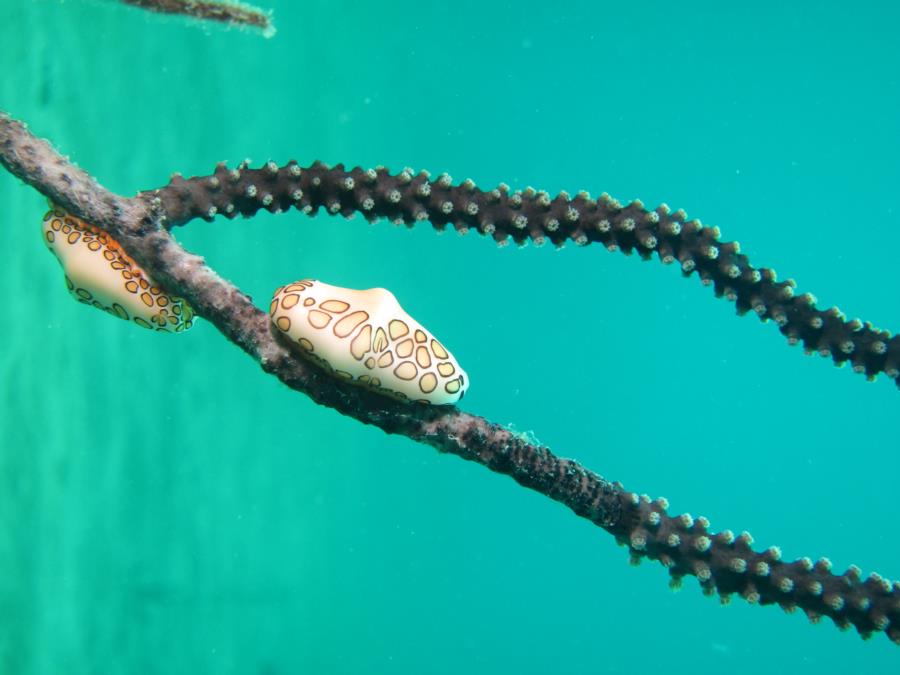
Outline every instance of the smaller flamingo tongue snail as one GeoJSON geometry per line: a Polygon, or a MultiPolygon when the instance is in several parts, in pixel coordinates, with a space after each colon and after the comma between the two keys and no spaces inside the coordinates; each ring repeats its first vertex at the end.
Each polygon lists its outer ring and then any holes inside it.
{"type": "Polygon", "coordinates": [[[163,332],[180,333],[192,326],[194,312],[184,299],[167,294],[122,248],[108,233],[82,220],[51,204],[51,210],[45,214],[42,224],[43,240],[63,267],[67,288],[76,300],[143,327],[163,332]]]}

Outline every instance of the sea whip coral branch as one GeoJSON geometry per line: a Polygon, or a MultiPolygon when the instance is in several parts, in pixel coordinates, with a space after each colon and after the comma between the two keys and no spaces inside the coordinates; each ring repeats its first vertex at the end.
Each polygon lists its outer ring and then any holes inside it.
{"type": "Polygon", "coordinates": [[[123,3],[158,13],[186,15],[199,20],[207,20],[234,25],[246,25],[262,29],[266,35],[274,30],[269,15],[259,9],[245,5],[228,2],[222,2],[207,0],[119,0],[123,3]]]}
{"type": "Polygon", "coordinates": [[[361,212],[369,221],[384,218],[409,225],[426,219],[438,230],[450,225],[460,232],[475,230],[496,240],[500,244],[550,241],[559,246],[570,240],[581,246],[597,242],[611,251],[635,252],[644,260],[656,255],[664,264],[679,263],[684,277],[696,273],[704,284],[713,286],[716,295],[734,301],[739,315],[752,310],[764,321],[773,320],[791,344],[803,343],[805,351],[831,357],[836,365],[850,363],[854,371],[872,378],[883,371],[900,387],[900,338],[857,319],[849,320],[835,307],[820,311],[812,294],[795,295],[793,280],[778,282],[774,270],[753,267],[736,242],[721,241],[718,228],[704,226],[697,220],[688,220],[683,211],[671,211],[664,204],[650,211],[637,201],[624,205],[605,195],[594,201],[584,192],[572,198],[564,192],[556,197],[531,189],[511,193],[505,185],[490,191],[479,190],[470,180],[455,186],[446,174],[432,180],[426,171],[415,174],[409,169],[393,175],[383,168],[346,170],[342,164],[332,168],[318,162],[304,169],[292,161],[282,168],[271,162],[256,170],[243,165],[231,170],[221,163],[211,176],[186,179],[176,175],[168,185],[152,193],[161,200],[171,228],[194,218],[253,216],[260,208],[277,213],[293,207],[312,215],[322,208],[331,214],[351,215],[361,212]]]}
{"type": "MultiPolygon", "coordinates": [[[[132,256],[168,290],[186,298],[200,315],[212,322],[226,336],[287,385],[348,416],[483,465],[565,505],[613,535],[619,543],[628,546],[634,559],[645,557],[662,562],[676,582],[686,575],[696,575],[705,593],[718,593],[725,599],[735,592],[754,604],[779,604],[788,611],[801,607],[813,621],[828,615],[842,628],[853,626],[865,637],[879,630],[900,644],[900,585],[873,574],[863,579],[855,566],[840,575],[832,573],[828,560],[783,562],[776,547],[755,553],[748,534],[735,537],[729,530],[713,534],[706,519],[668,515],[666,500],[638,496],[569,460],[557,457],[546,447],[536,446],[496,424],[454,408],[406,405],[339,381],[296,357],[276,338],[267,316],[253,305],[248,297],[178,245],[161,223],[183,222],[195,213],[189,195],[206,193],[197,187],[202,180],[209,184],[212,178],[178,181],[160,193],[146,192],[131,200],[117,196],[98,185],[88,174],[70,164],[47,143],[31,135],[23,124],[0,112],[0,161],[9,171],[79,217],[109,231],[132,256]]],[[[385,199],[394,205],[396,217],[404,217],[406,206],[388,194],[385,199]]],[[[241,204],[232,210],[249,215],[260,207],[241,204]]],[[[220,185],[232,175],[223,168],[214,177],[220,185]]],[[[344,180],[339,189],[352,194],[355,187],[344,180]]],[[[266,167],[271,176],[279,176],[281,169],[266,167]]],[[[210,218],[216,213],[211,208],[201,213],[210,218]]],[[[375,172],[374,184],[387,174],[375,172]]],[[[284,170],[295,173],[293,164],[284,170]]]]}

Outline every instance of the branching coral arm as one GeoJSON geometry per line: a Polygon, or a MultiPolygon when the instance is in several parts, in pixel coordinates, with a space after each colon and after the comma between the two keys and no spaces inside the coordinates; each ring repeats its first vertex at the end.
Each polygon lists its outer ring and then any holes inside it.
{"type": "Polygon", "coordinates": [[[734,301],[739,315],[752,310],[764,321],[773,320],[791,344],[803,343],[805,351],[831,357],[836,365],[851,364],[854,371],[872,378],[884,372],[900,386],[900,338],[857,319],[849,320],[835,307],[820,311],[812,294],[795,295],[793,280],[778,281],[772,269],[754,267],[736,242],[721,241],[718,228],[707,227],[664,205],[650,211],[637,201],[624,205],[605,195],[594,201],[584,192],[572,198],[564,193],[552,198],[547,193],[531,190],[512,192],[505,186],[482,192],[469,180],[455,186],[445,173],[433,181],[425,171],[414,175],[409,169],[393,175],[383,168],[346,170],[341,164],[332,168],[318,162],[305,169],[292,162],[281,168],[271,162],[260,168],[218,166],[211,176],[186,179],[177,176],[166,186],[154,192],[169,220],[166,227],[178,226],[194,218],[253,216],[260,208],[279,213],[293,207],[310,214],[324,208],[328,213],[349,216],[359,212],[371,221],[383,218],[407,224],[428,220],[438,230],[451,225],[460,232],[475,230],[496,240],[499,244],[549,241],[559,246],[570,240],[581,246],[597,242],[611,251],[634,252],[646,260],[655,255],[665,264],[678,263],[685,277],[696,273],[704,284],[713,286],[716,295],[734,301]]]}
{"type": "Polygon", "coordinates": [[[261,10],[244,4],[211,0],[119,0],[123,3],[158,13],[184,15],[200,20],[205,20],[234,25],[252,26],[263,30],[267,36],[274,32],[269,15],[261,10]]]}
{"type": "MultiPolygon", "coordinates": [[[[197,257],[185,252],[160,224],[164,217],[183,222],[193,211],[177,206],[186,203],[195,183],[127,199],[108,192],[83,171],[67,162],[46,142],[31,135],[23,124],[0,112],[0,161],[9,171],[75,215],[109,232],[166,290],[185,298],[201,316],[212,322],[228,338],[288,386],[348,416],[480,464],[565,505],[613,535],[637,559],[645,557],[662,562],[676,582],[686,575],[696,575],[704,592],[728,598],[735,592],[754,604],[778,604],[789,611],[800,607],[814,622],[827,615],[841,628],[853,626],[865,637],[880,631],[900,644],[900,585],[873,574],[863,579],[856,567],[835,575],[828,560],[783,562],[777,548],[754,552],[749,534],[734,536],[729,530],[713,534],[706,519],[667,515],[665,500],[639,496],[567,459],[563,459],[492,422],[451,407],[407,405],[328,376],[324,371],[295,357],[277,337],[267,315],[255,307],[247,296],[219,277],[197,257]]],[[[354,187],[345,181],[334,188],[352,192],[354,187]]],[[[215,178],[220,181],[229,177],[224,169],[215,178]]],[[[276,177],[280,170],[263,169],[276,177]]]]}

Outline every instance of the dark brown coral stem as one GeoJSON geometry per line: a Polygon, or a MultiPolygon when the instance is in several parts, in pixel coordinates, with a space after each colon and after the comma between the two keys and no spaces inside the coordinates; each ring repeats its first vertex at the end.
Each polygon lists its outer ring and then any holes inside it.
{"type": "MultiPolygon", "coordinates": [[[[645,557],[662,562],[676,581],[686,575],[696,576],[705,592],[721,594],[724,599],[736,592],[752,603],[778,604],[788,610],[801,607],[813,621],[828,615],[842,628],[853,626],[865,637],[879,630],[900,644],[900,586],[874,574],[863,580],[855,567],[840,575],[832,574],[828,560],[782,562],[777,548],[754,552],[748,535],[735,536],[728,531],[713,534],[706,519],[667,515],[665,500],[638,496],[588,470],[485,419],[453,408],[410,406],[342,382],[297,357],[273,335],[268,318],[240,290],[219,277],[202,260],[181,248],[160,223],[183,222],[194,215],[215,216],[214,208],[224,213],[252,215],[261,206],[283,209],[304,199],[290,191],[266,202],[268,181],[244,182],[223,167],[211,178],[174,181],[171,187],[126,199],[104,190],[89,175],[67,162],[46,142],[33,137],[23,125],[0,112],[0,161],[9,171],[79,217],[107,229],[140,264],[168,290],[186,298],[197,312],[285,384],[348,416],[480,464],[561,503],[612,534],[637,559],[645,557]],[[222,189],[223,181],[232,181],[229,201],[206,197],[222,189]]],[[[336,175],[323,168],[309,176],[309,193],[318,194],[314,202],[341,213],[350,206],[333,207],[336,189],[352,195],[355,187],[346,181],[325,188],[321,179],[336,175]]],[[[403,217],[409,209],[389,194],[385,196],[396,217],[403,217]]],[[[266,166],[263,170],[276,180],[282,170],[266,166]]],[[[283,170],[292,175],[297,171],[292,164],[283,170]]]]}
{"type": "Polygon", "coordinates": [[[513,193],[505,186],[485,192],[467,180],[456,186],[446,174],[432,180],[428,173],[405,170],[393,175],[383,168],[346,170],[342,164],[331,168],[319,162],[303,169],[293,161],[280,168],[271,162],[256,170],[243,165],[231,170],[221,163],[210,177],[176,178],[152,194],[160,199],[171,228],[194,218],[251,216],[261,209],[279,213],[293,207],[312,215],[320,209],[347,217],[359,212],[371,221],[383,218],[410,225],[426,220],[439,230],[451,225],[460,232],[474,230],[504,244],[508,241],[584,245],[597,242],[611,251],[635,252],[644,260],[656,255],[665,264],[678,263],[685,277],[696,273],[704,284],[713,286],[715,294],[733,300],[740,315],[752,310],[763,321],[772,320],[791,344],[803,344],[805,351],[831,357],[836,365],[850,364],[854,371],[872,378],[884,372],[900,387],[900,337],[856,319],[848,320],[838,308],[818,309],[812,294],[795,295],[793,280],[778,281],[773,269],[754,267],[736,242],[721,241],[718,228],[707,227],[664,205],[650,211],[639,201],[624,205],[605,195],[594,201],[584,192],[572,197],[564,193],[555,197],[530,189],[513,193]]]}
{"type": "Polygon", "coordinates": [[[119,0],[123,3],[158,13],[177,14],[191,17],[196,19],[212,21],[234,25],[244,25],[259,28],[265,32],[271,31],[272,27],[269,15],[258,9],[245,5],[207,0],[119,0]]]}

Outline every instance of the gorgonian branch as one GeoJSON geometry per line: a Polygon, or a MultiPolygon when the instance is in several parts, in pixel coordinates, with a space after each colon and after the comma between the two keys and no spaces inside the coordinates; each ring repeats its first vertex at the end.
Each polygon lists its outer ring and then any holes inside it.
{"type": "Polygon", "coordinates": [[[123,3],[158,13],[173,14],[188,16],[196,19],[212,21],[232,25],[250,26],[261,29],[265,35],[270,36],[274,31],[269,14],[249,5],[211,0],[119,0],[123,3]]]}
{"type": "Polygon", "coordinates": [[[167,186],[145,194],[158,198],[167,217],[166,227],[181,225],[194,218],[212,219],[217,215],[250,217],[262,208],[275,213],[295,208],[313,215],[320,209],[347,217],[359,212],[371,221],[385,218],[408,225],[426,220],[439,230],[451,225],[459,232],[474,230],[501,243],[551,242],[559,247],[569,240],[580,246],[598,242],[611,251],[636,252],[643,260],[655,255],[665,264],[678,263],[685,277],[696,273],[705,285],[712,285],[716,295],[734,301],[739,315],[752,310],[763,321],[772,320],[791,345],[802,343],[806,352],[831,357],[836,365],[851,364],[853,370],[872,379],[884,372],[900,387],[900,337],[858,319],[848,320],[838,308],[818,309],[811,293],[795,294],[793,280],[778,281],[773,269],[754,267],[736,242],[721,241],[718,228],[704,226],[696,219],[688,220],[684,211],[671,211],[665,204],[649,211],[639,200],[624,205],[604,194],[597,200],[582,192],[571,198],[566,192],[555,197],[533,189],[511,192],[507,186],[484,192],[468,180],[456,185],[446,173],[433,180],[428,173],[405,170],[393,175],[383,168],[346,170],[342,164],[332,167],[317,162],[303,169],[294,161],[280,168],[271,162],[255,170],[243,164],[231,170],[221,163],[212,175],[187,179],[176,175],[167,186]]]}
{"type": "MultiPolygon", "coordinates": [[[[790,611],[800,607],[814,622],[827,615],[841,628],[853,626],[865,637],[879,630],[900,644],[900,584],[873,574],[863,579],[857,567],[835,575],[827,559],[784,562],[777,547],[755,552],[750,535],[711,531],[707,519],[668,515],[666,500],[640,496],[488,420],[451,407],[407,405],[336,379],[300,358],[275,336],[268,316],[254,306],[247,296],[173,241],[166,228],[198,215],[211,219],[218,213],[251,215],[262,207],[283,211],[294,204],[309,212],[322,205],[335,213],[349,213],[359,207],[373,218],[380,215],[411,221],[434,216],[435,225],[470,222],[455,214],[458,207],[471,217],[487,212],[493,220],[493,232],[529,230],[505,219],[514,211],[529,219],[535,232],[558,242],[574,233],[574,224],[594,222],[585,214],[608,213],[609,228],[581,229],[585,237],[646,252],[670,245],[673,256],[701,254],[704,246],[726,246],[665,212],[654,222],[639,205],[617,206],[610,201],[591,202],[586,198],[546,200],[536,192],[516,208],[509,203],[517,198],[503,190],[484,194],[467,185],[453,189],[446,177],[434,182],[405,173],[391,177],[384,170],[346,172],[317,165],[308,169],[268,165],[259,171],[218,169],[213,177],[174,181],[169,187],[129,199],[113,195],[26,130],[25,126],[0,112],[0,162],[15,175],[77,216],[108,231],[165,289],[184,298],[228,338],[288,386],[345,415],[480,464],[561,503],[613,535],[617,542],[628,547],[634,559],[649,558],[663,563],[676,583],[685,575],[696,576],[705,594],[719,594],[725,602],[735,592],[751,603],[777,604],[790,611]],[[542,226],[535,215],[549,211],[569,218],[572,225],[542,226]],[[663,230],[674,222],[693,234],[691,240],[663,230]],[[658,237],[655,247],[648,246],[647,236],[658,237]],[[625,227],[624,217],[635,221],[625,227]]],[[[731,248],[726,250],[736,266],[741,260],[731,248]]],[[[716,279],[706,261],[696,265],[716,279]]]]}

